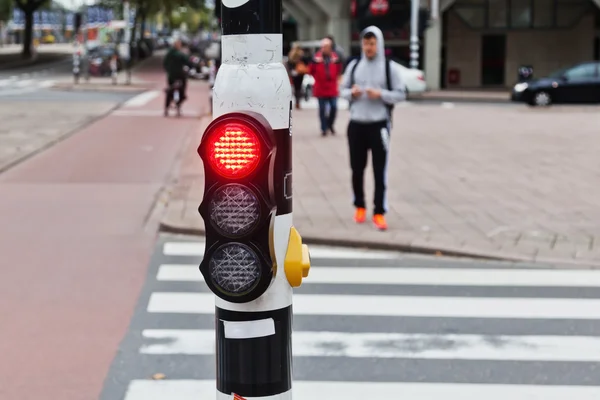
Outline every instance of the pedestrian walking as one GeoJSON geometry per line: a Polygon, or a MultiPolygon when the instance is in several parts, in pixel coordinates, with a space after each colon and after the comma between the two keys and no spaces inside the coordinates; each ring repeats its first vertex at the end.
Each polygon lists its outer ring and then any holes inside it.
{"type": "Polygon", "coordinates": [[[332,44],[333,51],[336,53],[339,59],[342,66],[346,65],[347,59],[346,61],[345,51],[341,46],[337,44],[333,35],[327,35],[326,38],[327,39],[331,40],[332,44]]]}
{"type": "Polygon", "coordinates": [[[307,61],[303,51],[298,44],[294,44],[288,55],[287,68],[293,88],[296,105],[295,104],[296,109],[301,109],[300,103],[303,95],[302,90],[303,81],[305,76],[309,71],[309,66],[308,68],[309,61],[307,61]]]}
{"type": "Polygon", "coordinates": [[[378,229],[385,231],[388,227],[384,216],[387,211],[386,198],[386,181],[393,105],[405,99],[404,87],[398,66],[392,61],[386,58],[384,50],[384,39],[381,29],[371,25],[361,33],[362,54],[360,59],[350,62],[344,74],[341,86],[341,97],[350,101],[350,121],[348,127],[348,138],[354,197],[355,214],[354,219],[358,224],[366,221],[366,207],[364,195],[364,173],[370,149],[373,165],[375,185],[373,222],[378,229]]]}
{"type": "Polygon", "coordinates": [[[328,132],[335,134],[334,125],[337,113],[337,99],[339,95],[339,79],[343,70],[343,66],[338,55],[333,49],[333,44],[330,39],[324,38],[321,43],[321,49],[315,53],[309,68],[309,72],[314,78],[313,96],[318,99],[319,107],[319,115],[321,132],[322,136],[326,136],[328,132]]]}

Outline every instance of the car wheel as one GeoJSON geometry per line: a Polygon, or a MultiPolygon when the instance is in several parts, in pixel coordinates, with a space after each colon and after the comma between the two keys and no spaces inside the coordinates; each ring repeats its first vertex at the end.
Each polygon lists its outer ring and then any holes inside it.
{"type": "Polygon", "coordinates": [[[542,107],[550,105],[552,101],[551,97],[549,93],[545,91],[538,91],[540,92],[536,92],[533,96],[532,102],[534,106],[542,107]]]}

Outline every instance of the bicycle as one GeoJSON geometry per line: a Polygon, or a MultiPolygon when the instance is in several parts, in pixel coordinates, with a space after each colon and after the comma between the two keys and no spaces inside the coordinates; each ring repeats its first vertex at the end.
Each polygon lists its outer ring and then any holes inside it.
{"type": "Polygon", "coordinates": [[[169,108],[173,105],[177,112],[177,117],[181,116],[181,103],[180,105],[181,94],[180,89],[184,83],[180,80],[176,80],[174,83],[165,89],[166,95],[169,96],[172,94],[172,101],[169,107],[165,107],[165,117],[169,116],[169,108]]]}

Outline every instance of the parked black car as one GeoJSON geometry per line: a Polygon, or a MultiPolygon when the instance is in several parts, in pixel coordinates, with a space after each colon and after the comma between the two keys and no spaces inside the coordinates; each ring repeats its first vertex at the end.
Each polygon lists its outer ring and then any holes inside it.
{"type": "Polygon", "coordinates": [[[600,103],[600,62],[584,62],[555,72],[546,77],[534,79],[516,84],[512,91],[512,100],[527,103],[533,106],[547,106],[553,103],[600,103]]]}
{"type": "Polygon", "coordinates": [[[116,46],[112,45],[101,45],[90,50],[89,57],[89,71],[91,76],[110,76],[112,72],[110,64],[112,57],[117,56],[117,71],[121,71],[123,68],[123,62],[118,53],[116,46]]]}

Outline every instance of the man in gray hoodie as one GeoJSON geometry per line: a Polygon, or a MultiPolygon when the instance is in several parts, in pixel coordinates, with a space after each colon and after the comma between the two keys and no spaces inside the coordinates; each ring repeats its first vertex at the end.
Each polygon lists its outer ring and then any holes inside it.
{"type": "Polygon", "coordinates": [[[399,67],[392,61],[386,59],[384,48],[384,38],[381,30],[372,25],[361,32],[362,54],[360,59],[350,62],[343,77],[340,96],[350,101],[350,122],[348,128],[348,136],[354,198],[355,214],[354,219],[358,224],[366,221],[366,208],[364,196],[364,176],[369,150],[371,150],[375,184],[373,224],[380,230],[387,230],[387,225],[384,215],[387,211],[385,194],[388,156],[391,124],[391,106],[406,99],[399,67]],[[386,63],[390,64],[386,70],[386,63]]]}

